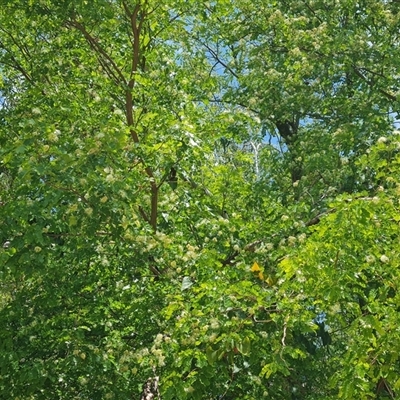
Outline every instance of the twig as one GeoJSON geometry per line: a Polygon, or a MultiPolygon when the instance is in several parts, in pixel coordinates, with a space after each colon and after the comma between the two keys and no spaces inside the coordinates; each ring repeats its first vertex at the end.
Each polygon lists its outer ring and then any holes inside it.
{"type": "Polygon", "coordinates": [[[287,325],[287,321],[285,321],[284,324],[283,329],[283,333],[281,341],[283,347],[285,347],[286,346],[285,339],[286,341],[287,325]]]}

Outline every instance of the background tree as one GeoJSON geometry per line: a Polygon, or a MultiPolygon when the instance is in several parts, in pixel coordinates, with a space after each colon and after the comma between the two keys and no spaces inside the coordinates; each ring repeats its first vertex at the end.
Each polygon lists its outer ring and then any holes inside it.
{"type": "Polygon", "coordinates": [[[1,2],[0,14],[1,118],[0,269],[1,276],[0,389],[6,398],[40,399],[45,398],[140,398],[147,389],[166,399],[272,398],[277,399],[395,398],[399,385],[397,316],[398,200],[398,137],[393,125],[398,111],[398,39],[399,11],[395,2],[377,1],[250,2],[124,1],[1,2]]]}

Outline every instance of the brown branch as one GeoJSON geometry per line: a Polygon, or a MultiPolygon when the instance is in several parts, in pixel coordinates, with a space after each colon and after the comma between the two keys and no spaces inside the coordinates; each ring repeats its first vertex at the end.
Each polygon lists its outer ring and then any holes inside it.
{"type": "Polygon", "coordinates": [[[320,222],[321,218],[327,215],[336,211],[336,209],[331,209],[317,215],[305,223],[305,226],[309,227],[317,224],[320,222]]]}
{"type": "MultiPolygon", "coordinates": [[[[46,232],[48,233],[43,233],[43,235],[51,238],[55,238],[72,237],[79,237],[84,236],[87,234],[77,233],[71,233],[63,232],[59,233],[51,232],[46,232]]],[[[99,231],[94,233],[95,236],[108,236],[113,234],[111,232],[99,231]]]]}
{"type": "Polygon", "coordinates": [[[132,13],[129,8],[125,0],[123,1],[123,5],[125,12],[129,19],[133,36],[131,43],[133,55],[132,59],[131,74],[131,79],[128,85],[132,90],[135,82],[133,78],[134,74],[137,72],[137,68],[139,64],[140,50],[140,35],[144,19],[143,17],[137,25],[137,19],[138,15],[141,5],[137,4],[132,13]]]}
{"type": "Polygon", "coordinates": [[[303,5],[304,3],[305,5],[308,9],[321,24],[325,22],[316,14],[316,13],[311,7],[308,3],[307,1],[303,1],[303,5]]]}
{"type": "Polygon", "coordinates": [[[142,217],[146,222],[150,223],[150,220],[142,206],[139,206],[139,212],[142,217]]]}
{"type": "MultiPolygon", "coordinates": [[[[331,209],[317,215],[310,220],[305,223],[305,226],[309,227],[310,226],[318,224],[323,217],[327,215],[336,211],[336,209],[331,209]]],[[[235,262],[235,260],[240,253],[239,251],[234,251],[234,252],[225,257],[225,259],[219,261],[221,262],[223,266],[229,265],[233,265],[235,262]]],[[[262,244],[264,240],[262,239],[258,239],[246,245],[243,249],[245,252],[249,252],[251,253],[255,252],[257,246],[262,244]]],[[[274,235],[271,237],[275,237],[278,235],[274,235]]]]}
{"type": "Polygon", "coordinates": [[[75,195],[85,203],[88,205],[92,206],[92,205],[84,196],[76,190],[72,188],[69,188],[61,187],[51,183],[52,182],[45,181],[44,183],[52,188],[66,192],[71,193],[75,195]]]}
{"type": "Polygon", "coordinates": [[[385,378],[381,377],[378,382],[377,384],[376,391],[377,396],[379,396],[384,392],[385,392],[389,395],[391,399],[395,399],[395,397],[394,393],[387,382],[385,378]]]}
{"type": "Polygon", "coordinates": [[[225,259],[221,260],[222,265],[224,266],[228,265],[232,265],[234,262],[236,258],[239,254],[239,252],[238,251],[234,251],[232,254],[228,255],[225,259]]]}
{"type": "Polygon", "coordinates": [[[105,67],[109,73],[110,78],[114,80],[116,84],[127,84],[126,80],[123,74],[109,54],[107,53],[99,43],[97,38],[91,36],[84,26],[84,25],[75,20],[70,20],[66,22],[67,26],[70,26],[75,28],[81,32],[89,44],[95,52],[103,66],[105,67]]]}
{"type": "MultiPolygon", "coordinates": [[[[127,3],[123,0],[123,5],[125,12],[128,17],[130,21],[131,29],[133,34],[133,38],[131,42],[132,48],[132,63],[130,75],[130,79],[128,83],[128,88],[126,91],[126,113],[127,123],[130,128],[131,126],[130,133],[132,138],[135,143],[139,143],[139,138],[137,132],[133,128],[134,124],[133,109],[133,100],[132,91],[135,85],[134,73],[137,72],[137,68],[139,60],[139,50],[140,46],[139,42],[140,38],[140,32],[138,29],[136,22],[137,16],[140,8],[140,4],[137,4],[133,12],[130,11],[127,3]]],[[[149,175],[147,170],[146,172],[150,177],[154,177],[152,173],[149,175]]]]}
{"type": "MultiPolygon", "coordinates": [[[[359,77],[363,80],[372,88],[376,85],[375,84],[372,80],[368,79],[354,64],[352,66],[354,71],[358,77],[359,77]]],[[[392,101],[396,101],[397,99],[397,97],[391,94],[380,88],[378,88],[379,93],[383,94],[385,97],[392,101]]]]}
{"type": "MultiPolygon", "coordinates": [[[[168,24],[171,24],[176,20],[182,16],[183,14],[184,16],[184,12],[183,11],[174,16],[169,19],[168,24]]],[[[154,33],[154,36],[157,37],[166,29],[168,25],[166,25],[166,26],[160,29],[154,33]]],[[[149,15],[152,12],[148,12],[149,15]]]]}
{"type": "Polygon", "coordinates": [[[155,233],[157,229],[157,222],[158,202],[158,188],[154,180],[151,184],[151,210],[150,223],[154,231],[155,233]]]}
{"type": "Polygon", "coordinates": [[[17,41],[12,34],[2,27],[0,27],[0,30],[6,34],[11,40],[14,44],[19,50],[26,61],[29,62],[31,57],[29,53],[28,47],[21,44],[17,42],[17,41]]]}
{"type": "Polygon", "coordinates": [[[12,68],[20,72],[27,80],[29,82],[34,85],[34,82],[32,78],[28,73],[17,60],[11,52],[4,46],[3,42],[0,41],[0,45],[10,56],[12,62],[11,64],[3,61],[1,62],[3,65],[7,65],[12,68]]]}
{"type": "MultiPolygon", "coordinates": [[[[318,224],[322,218],[328,215],[337,211],[336,208],[332,208],[318,214],[314,217],[307,221],[304,225],[308,227],[318,224]]],[[[240,253],[239,251],[235,251],[230,254],[224,259],[219,261],[224,265],[233,265],[236,258],[240,253]]],[[[247,252],[253,252],[256,250],[257,246],[263,243],[264,239],[259,239],[246,245],[243,250],[247,252]]],[[[344,201],[350,202],[354,200],[371,201],[376,201],[376,197],[371,197],[361,196],[347,199],[344,201]]],[[[337,252],[335,261],[335,265],[338,263],[339,252],[337,252]]],[[[270,239],[277,236],[275,233],[270,239]]],[[[286,239],[289,235],[283,238],[286,239]]]]}
{"type": "Polygon", "coordinates": [[[221,60],[217,52],[208,45],[206,43],[202,43],[198,38],[198,40],[210,53],[220,65],[221,65],[228,71],[236,78],[239,79],[238,73],[237,75],[236,72],[232,70],[232,68],[228,66],[229,65],[222,60],[221,60]]]}
{"type": "MultiPolygon", "coordinates": [[[[126,91],[125,107],[127,123],[130,128],[130,134],[134,142],[135,143],[139,143],[139,139],[138,135],[136,131],[133,127],[134,126],[133,107],[133,99],[132,94],[130,90],[126,91]]],[[[130,81],[129,85],[129,87],[131,83],[130,81]]]]}
{"type": "MultiPolygon", "coordinates": [[[[132,45],[132,63],[129,83],[125,78],[122,72],[107,52],[102,48],[97,39],[90,34],[86,29],[84,25],[74,19],[67,21],[67,25],[74,27],[81,32],[91,47],[95,52],[100,63],[107,73],[110,78],[118,85],[124,84],[125,88],[125,104],[126,118],[132,139],[136,144],[140,142],[138,134],[134,128],[133,99],[132,91],[135,85],[135,80],[134,76],[138,69],[140,58],[140,34],[143,26],[145,14],[138,23],[137,22],[141,5],[137,4],[132,13],[129,9],[127,2],[123,1],[123,6],[126,14],[129,18],[133,36],[132,45]]],[[[158,189],[153,170],[148,166],[146,166],[144,160],[140,160],[144,166],[145,172],[150,179],[151,197],[151,210],[149,219],[141,207],[139,210],[140,214],[150,224],[155,232],[157,228],[158,189]]]]}
{"type": "MultiPolygon", "coordinates": [[[[130,128],[130,133],[132,138],[135,143],[139,143],[139,136],[134,128],[133,101],[132,91],[135,85],[135,73],[137,73],[140,59],[140,35],[143,27],[144,19],[147,14],[143,14],[138,24],[137,21],[141,5],[137,4],[132,12],[131,12],[127,3],[123,1],[123,5],[125,12],[129,19],[133,36],[131,43],[132,49],[132,62],[130,74],[130,78],[126,92],[126,113],[127,123],[130,128]]],[[[145,165],[145,172],[150,179],[151,195],[151,203],[150,222],[146,214],[145,220],[149,222],[155,232],[157,229],[158,195],[159,185],[157,185],[155,177],[151,167],[145,165]]],[[[144,69],[145,58],[143,58],[143,62],[142,69],[144,69]]],[[[143,159],[141,163],[145,164],[143,159]]]]}
{"type": "Polygon", "coordinates": [[[158,190],[171,175],[171,170],[174,169],[174,165],[169,168],[167,168],[164,174],[160,180],[157,186],[158,190]]]}

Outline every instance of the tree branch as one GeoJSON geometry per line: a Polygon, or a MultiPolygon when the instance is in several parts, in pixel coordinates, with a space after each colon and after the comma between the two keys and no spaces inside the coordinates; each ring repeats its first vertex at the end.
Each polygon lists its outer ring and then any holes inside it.
{"type": "Polygon", "coordinates": [[[0,41],[0,47],[6,51],[10,56],[12,63],[7,63],[3,61],[1,62],[3,65],[7,65],[12,68],[20,72],[27,80],[29,82],[34,85],[34,82],[32,78],[28,73],[16,59],[12,53],[4,46],[3,42],[0,41]]]}
{"type": "Polygon", "coordinates": [[[202,42],[198,39],[197,39],[200,43],[201,44],[206,48],[219,64],[220,64],[227,70],[237,79],[239,79],[239,75],[234,72],[223,60],[221,60],[217,52],[213,49],[207,44],[202,42]]]}
{"type": "MultiPolygon", "coordinates": [[[[352,66],[354,71],[358,77],[359,77],[368,84],[371,88],[375,87],[375,83],[371,80],[366,77],[359,69],[358,67],[353,64],[352,66]]],[[[379,93],[383,94],[385,97],[392,101],[396,101],[397,100],[396,96],[395,96],[380,88],[378,88],[379,93]]]]}
{"type": "Polygon", "coordinates": [[[66,22],[67,26],[70,26],[75,28],[81,32],[98,57],[99,61],[106,70],[110,78],[118,85],[123,84],[127,84],[126,80],[123,74],[114,61],[109,55],[102,47],[99,43],[97,38],[91,36],[84,26],[84,25],[75,20],[70,20],[66,22]]]}

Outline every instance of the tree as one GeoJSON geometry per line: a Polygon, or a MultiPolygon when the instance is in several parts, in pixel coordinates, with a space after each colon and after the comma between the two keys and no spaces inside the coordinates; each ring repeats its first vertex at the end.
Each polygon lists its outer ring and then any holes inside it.
{"type": "Polygon", "coordinates": [[[399,388],[397,313],[398,199],[398,138],[393,126],[398,106],[398,10],[395,2],[377,1],[315,2],[222,1],[202,4],[190,1],[78,1],[70,2],[2,2],[0,14],[1,117],[0,270],[1,275],[0,390],[5,397],[30,399],[129,398],[259,399],[394,398],[399,388]]]}

